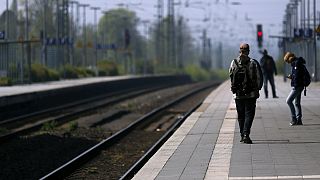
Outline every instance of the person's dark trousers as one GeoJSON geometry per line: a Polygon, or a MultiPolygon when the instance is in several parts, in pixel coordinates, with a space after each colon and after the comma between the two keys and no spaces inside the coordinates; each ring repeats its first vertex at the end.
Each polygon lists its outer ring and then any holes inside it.
{"type": "Polygon", "coordinates": [[[276,93],[274,81],[274,77],[273,74],[267,73],[263,75],[264,79],[264,87],[265,97],[268,98],[268,82],[269,80],[272,90],[273,97],[276,97],[276,93]]]}
{"type": "Polygon", "coordinates": [[[238,120],[241,136],[249,136],[251,131],[251,128],[255,114],[256,104],[256,98],[250,98],[246,99],[237,99],[235,100],[236,104],[236,107],[238,115],[238,120]]]}

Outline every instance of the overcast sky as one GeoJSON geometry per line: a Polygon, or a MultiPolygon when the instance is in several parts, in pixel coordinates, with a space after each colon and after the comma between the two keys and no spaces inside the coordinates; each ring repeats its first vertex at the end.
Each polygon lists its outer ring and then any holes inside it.
{"type": "MultiPolygon", "coordinates": [[[[190,24],[199,24],[199,20],[207,16],[211,13],[211,20],[217,18],[225,18],[231,21],[230,24],[234,21],[240,21],[246,16],[251,19],[251,23],[260,23],[278,26],[282,23],[285,7],[289,0],[202,0],[199,5],[200,0],[175,0],[176,4],[181,1],[181,5],[176,5],[175,8],[176,14],[181,13],[184,17],[188,17],[190,20],[190,24]],[[238,1],[241,5],[231,5],[238,1]],[[189,2],[189,6],[186,8],[186,2],[189,2]],[[232,17],[234,18],[236,15],[237,19],[229,19],[232,17]]],[[[128,8],[135,11],[140,18],[155,21],[157,11],[155,5],[156,7],[157,0],[76,0],[83,4],[90,4],[90,6],[100,7],[103,11],[112,8],[120,7],[116,4],[128,4],[128,8]]],[[[5,9],[5,5],[7,0],[0,0],[0,13],[5,9]]],[[[93,21],[93,11],[87,11],[88,15],[88,22],[93,21]]],[[[169,0],[164,0],[165,4],[165,15],[167,8],[167,1],[169,0]]],[[[10,5],[13,0],[8,0],[10,5]]]]}
{"type": "MultiPolygon", "coordinates": [[[[281,35],[282,24],[285,8],[289,0],[210,0],[202,0],[200,4],[198,0],[180,0],[182,1],[175,0],[176,3],[181,2],[181,4],[175,6],[175,13],[183,16],[189,20],[188,23],[191,28],[196,39],[200,39],[201,34],[204,28],[206,28],[208,32],[208,36],[215,40],[227,41],[234,40],[233,42],[239,43],[242,41],[255,42],[256,24],[263,24],[263,28],[265,35],[265,39],[267,42],[267,35],[281,35]],[[206,18],[210,18],[210,21],[202,21],[206,18]],[[186,2],[190,2],[188,8],[186,2]]],[[[157,0],[115,0],[111,1],[101,0],[77,0],[81,3],[86,3],[100,7],[104,10],[107,10],[111,8],[120,7],[115,4],[123,3],[128,4],[128,8],[135,11],[142,20],[149,20],[155,22],[157,13],[156,6],[157,0]]],[[[269,39],[269,43],[268,45],[270,49],[277,49],[277,39],[269,39]]],[[[165,0],[165,15],[167,12],[167,0],[165,0]]]]}
{"type": "MultiPolygon", "coordinates": [[[[203,29],[207,29],[209,37],[216,40],[227,41],[233,40],[231,41],[238,43],[242,41],[255,41],[256,24],[263,24],[264,38],[267,42],[269,35],[281,35],[282,23],[285,12],[285,8],[290,0],[201,0],[175,0],[175,13],[181,15],[189,20],[188,23],[196,39],[200,39],[201,33],[203,29]],[[206,18],[210,18],[210,21],[202,21],[206,18]],[[187,2],[189,2],[189,6],[187,6],[187,2]]],[[[98,17],[102,17],[100,12],[119,7],[119,4],[128,4],[127,8],[136,12],[138,17],[142,20],[148,20],[151,22],[155,22],[157,13],[156,4],[157,6],[157,0],[76,0],[82,4],[88,4],[92,7],[100,7],[101,11],[99,11],[98,17]]],[[[87,10],[87,22],[93,22],[93,10],[87,10]]],[[[0,12],[5,8],[6,0],[0,0],[0,12]]],[[[268,40],[270,48],[275,48],[276,40],[268,40]]],[[[164,0],[165,16],[167,13],[167,0],[164,0]]],[[[318,0],[317,9],[320,10],[320,4],[318,0]]],[[[12,0],[9,0],[10,5],[12,0]]]]}

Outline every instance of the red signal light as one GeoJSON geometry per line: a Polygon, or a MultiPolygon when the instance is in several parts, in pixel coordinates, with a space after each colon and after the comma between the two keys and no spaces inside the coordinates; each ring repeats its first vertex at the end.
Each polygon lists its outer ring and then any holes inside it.
{"type": "Polygon", "coordinates": [[[258,36],[261,37],[262,37],[263,34],[262,31],[258,31],[258,36]]]}

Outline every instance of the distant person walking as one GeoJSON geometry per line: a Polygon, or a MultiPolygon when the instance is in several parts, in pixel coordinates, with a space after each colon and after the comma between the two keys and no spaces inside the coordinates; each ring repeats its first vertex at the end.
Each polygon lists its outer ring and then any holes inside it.
{"type": "Polygon", "coordinates": [[[268,98],[268,82],[269,80],[272,90],[273,99],[274,98],[278,98],[278,96],[276,94],[276,90],[274,80],[274,75],[277,75],[277,71],[275,63],[273,57],[269,55],[266,49],[264,49],[263,54],[262,52],[263,56],[260,60],[260,64],[262,69],[264,80],[264,88],[265,98],[268,98]]]}
{"type": "Polygon", "coordinates": [[[304,88],[310,84],[311,80],[310,75],[305,66],[306,61],[301,57],[296,57],[293,53],[289,52],[287,52],[284,57],[284,61],[291,65],[291,74],[288,75],[287,78],[291,79],[291,85],[292,89],[286,100],[291,112],[291,116],[292,118],[290,124],[291,126],[296,125],[303,125],[302,120],[301,98],[301,95],[304,88]],[[295,101],[293,104],[293,100],[295,101]]]}
{"type": "Polygon", "coordinates": [[[235,100],[238,117],[238,121],[239,125],[241,138],[240,142],[248,144],[252,144],[252,141],[249,136],[251,131],[251,127],[254,119],[256,107],[256,101],[259,96],[259,91],[262,87],[262,72],[258,61],[252,59],[248,56],[250,51],[248,44],[244,43],[240,45],[240,55],[236,59],[232,60],[229,71],[229,73],[231,80],[231,90],[233,94],[235,100]]]}

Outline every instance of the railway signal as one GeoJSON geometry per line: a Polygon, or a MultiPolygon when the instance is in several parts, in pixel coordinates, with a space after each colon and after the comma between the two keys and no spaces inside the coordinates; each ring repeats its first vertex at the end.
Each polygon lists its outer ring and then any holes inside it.
{"type": "Polygon", "coordinates": [[[257,37],[258,47],[261,48],[262,48],[263,40],[263,36],[262,25],[261,24],[257,24],[257,37]]]}

